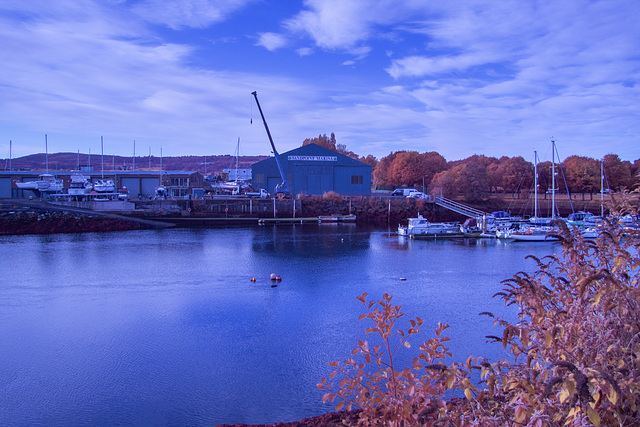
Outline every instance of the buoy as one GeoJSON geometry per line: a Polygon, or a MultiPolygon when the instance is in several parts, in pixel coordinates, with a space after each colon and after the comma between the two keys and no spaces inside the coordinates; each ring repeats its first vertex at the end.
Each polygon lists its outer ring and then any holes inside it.
{"type": "Polygon", "coordinates": [[[254,283],[256,282],[256,278],[255,277],[251,277],[250,280],[253,284],[254,283]]]}
{"type": "Polygon", "coordinates": [[[274,282],[280,282],[282,279],[280,275],[276,275],[275,273],[272,273],[270,276],[271,281],[274,282]]]}

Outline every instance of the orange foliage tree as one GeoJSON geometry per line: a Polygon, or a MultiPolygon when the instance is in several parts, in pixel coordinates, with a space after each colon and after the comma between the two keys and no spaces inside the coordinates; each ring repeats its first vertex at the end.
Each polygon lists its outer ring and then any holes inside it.
{"type": "MultiPolygon", "coordinates": [[[[593,192],[600,189],[600,167],[599,162],[591,158],[580,156],[569,156],[562,164],[562,166],[570,192],[593,192]]],[[[556,186],[558,187],[558,183],[556,180],[556,186]]]]}
{"type": "Polygon", "coordinates": [[[534,167],[532,163],[528,162],[520,156],[511,158],[505,156],[496,161],[492,162],[487,168],[487,181],[490,187],[496,190],[501,187],[504,191],[514,192],[529,189],[533,187],[534,174],[534,167]]]}
{"type": "Polygon", "coordinates": [[[414,151],[400,151],[391,154],[381,159],[377,167],[373,178],[382,185],[406,186],[421,187],[423,184],[428,185],[436,174],[447,168],[447,162],[442,156],[435,152],[429,152],[421,153],[414,151]]]}
{"type": "Polygon", "coordinates": [[[630,189],[633,185],[634,180],[632,179],[631,170],[631,163],[627,161],[621,161],[617,154],[607,154],[603,160],[603,164],[606,178],[607,178],[609,188],[616,190],[630,189]]]}

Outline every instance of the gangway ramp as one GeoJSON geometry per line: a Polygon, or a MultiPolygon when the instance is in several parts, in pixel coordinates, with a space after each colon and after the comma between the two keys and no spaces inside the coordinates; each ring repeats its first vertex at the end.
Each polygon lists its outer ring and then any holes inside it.
{"type": "Polygon", "coordinates": [[[488,216],[489,214],[483,211],[443,197],[444,196],[435,196],[434,201],[436,205],[440,206],[465,216],[472,218],[476,218],[481,217],[484,215],[488,216]]]}

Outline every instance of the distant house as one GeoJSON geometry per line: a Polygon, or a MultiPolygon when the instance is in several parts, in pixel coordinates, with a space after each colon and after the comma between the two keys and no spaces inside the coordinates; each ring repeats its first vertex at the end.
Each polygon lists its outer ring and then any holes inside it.
{"type": "MultiPolygon", "coordinates": [[[[367,164],[315,144],[309,144],[299,148],[280,154],[280,159],[286,178],[294,194],[319,195],[332,191],[342,195],[371,195],[371,166],[367,164]]],[[[274,194],[276,185],[280,184],[282,180],[274,157],[252,164],[252,185],[259,188],[263,188],[274,194]]]]}

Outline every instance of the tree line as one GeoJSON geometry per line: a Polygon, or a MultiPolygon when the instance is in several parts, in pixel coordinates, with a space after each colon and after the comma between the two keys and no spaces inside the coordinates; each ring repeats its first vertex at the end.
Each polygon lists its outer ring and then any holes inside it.
{"type": "MultiPolygon", "coordinates": [[[[424,188],[432,193],[442,194],[446,197],[462,194],[469,201],[483,200],[491,192],[526,192],[534,188],[534,164],[520,156],[514,157],[503,156],[499,158],[480,155],[474,155],[462,160],[447,162],[445,158],[436,152],[399,151],[393,152],[379,160],[371,155],[361,157],[346,148],[345,144],[338,144],[333,133],[328,138],[326,134],[317,137],[304,139],[303,145],[314,143],[363,162],[372,166],[374,185],[381,186],[424,188]]],[[[556,164],[556,191],[575,193],[593,193],[601,191],[601,187],[614,191],[630,190],[640,187],[640,158],[633,162],[621,160],[617,154],[609,154],[601,159],[573,155],[556,164]]],[[[537,164],[538,189],[541,193],[552,189],[552,162],[547,161],[537,164]]]]}

